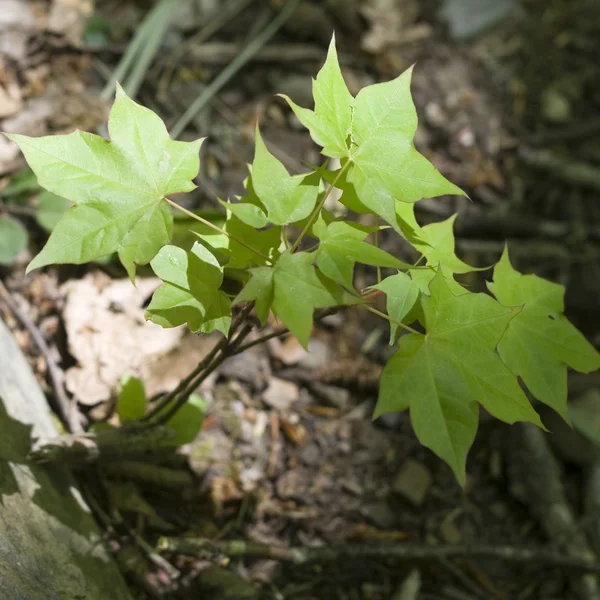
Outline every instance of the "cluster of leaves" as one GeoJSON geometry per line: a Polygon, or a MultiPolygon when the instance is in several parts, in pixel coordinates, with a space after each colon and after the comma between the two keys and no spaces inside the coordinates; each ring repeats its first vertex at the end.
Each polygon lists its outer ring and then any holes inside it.
{"type": "Polygon", "coordinates": [[[54,227],[71,205],[68,200],[40,188],[35,175],[31,169],[26,168],[11,179],[6,187],[0,191],[0,265],[11,265],[18,254],[28,246],[29,238],[26,228],[14,215],[26,214],[35,217],[38,225],[46,231],[51,232],[54,227]],[[34,207],[29,206],[29,201],[32,196],[36,196],[36,202],[34,207]]]}
{"type": "Polygon", "coordinates": [[[464,483],[466,457],[477,430],[479,404],[504,422],[527,421],[543,426],[519,382],[519,377],[533,396],[566,418],[566,366],[585,372],[600,368],[600,356],[563,315],[563,287],[514,270],[506,251],[494,270],[491,295],[469,292],[454,277],[475,269],[456,257],[452,219],[421,227],[414,217],[414,204],[425,197],[464,193],[444,178],[412,144],[418,120],[410,91],[411,70],[391,81],[368,86],[353,97],[343,81],[333,40],[325,63],[313,84],[314,111],[286,101],[327,157],[323,165],[306,174],[291,175],[268,150],[257,129],[254,161],[245,184],[246,195],[224,203],[225,215],[218,226],[188,212],[202,223],[191,234],[193,242],[182,246],[171,245],[174,224],[171,208],[179,208],[168,196],[190,191],[199,168],[200,141],[185,143],[171,140],[159,116],[133,102],[119,88],[109,121],[111,141],[83,132],[34,139],[17,135],[8,136],[20,146],[42,187],[75,203],[56,226],[46,246],[32,262],[30,269],[54,263],[82,263],[115,252],[133,279],[137,266],[149,263],[164,285],[157,290],[148,308],[147,317],[167,328],[187,323],[193,332],[230,331],[232,305],[252,301],[263,325],[272,312],[307,346],[315,308],[360,304],[368,307],[374,290],[359,291],[354,288],[353,273],[356,262],[395,270],[374,287],[386,295],[391,344],[398,348],[384,369],[375,415],[408,409],[418,439],[449,464],[459,481],[464,483]],[[420,266],[403,263],[367,240],[382,227],[393,229],[421,254],[420,266]],[[338,220],[323,207],[333,188],[341,191],[340,202],[353,212],[374,215],[381,226],[366,228],[348,220],[338,220]],[[225,287],[224,276],[239,283],[241,291],[233,293],[225,287]],[[337,170],[327,168],[330,157],[341,161],[337,170]],[[400,329],[410,331],[397,340],[400,329]],[[300,244],[308,236],[313,244],[300,244]]]}

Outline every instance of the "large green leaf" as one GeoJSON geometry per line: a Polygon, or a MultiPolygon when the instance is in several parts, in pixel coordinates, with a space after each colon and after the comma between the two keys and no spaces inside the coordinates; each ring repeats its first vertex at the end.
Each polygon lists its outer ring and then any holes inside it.
{"type": "Polygon", "coordinates": [[[162,246],[169,242],[173,226],[171,210],[163,198],[175,193],[191,191],[195,186],[192,181],[199,171],[199,151],[202,141],[180,142],[171,140],[163,122],[156,114],[132,101],[119,87],[109,118],[110,142],[96,135],[78,131],[69,134],[34,138],[14,134],[7,136],[19,145],[42,187],[75,203],[56,226],[45,247],[29,266],[29,270],[53,263],[84,263],[117,251],[131,278],[135,272],[135,264],[147,264],[162,246]]]}
{"type": "Polygon", "coordinates": [[[222,268],[211,253],[199,243],[195,243],[190,253],[174,246],[164,246],[152,260],[151,265],[155,273],[164,283],[154,294],[146,313],[147,318],[164,327],[175,327],[186,323],[193,332],[209,333],[215,330],[227,335],[231,322],[231,304],[227,295],[219,289],[223,280],[222,268]]]}
{"type": "Polygon", "coordinates": [[[459,481],[464,484],[466,455],[473,441],[478,423],[478,403],[482,404],[493,416],[506,422],[529,421],[541,426],[541,422],[520,387],[516,377],[505,365],[496,351],[496,347],[518,310],[502,306],[487,294],[452,295],[443,274],[439,272],[430,284],[430,295],[421,298],[427,334],[408,334],[400,338],[398,350],[384,368],[375,416],[388,412],[410,409],[412,424],[419,441],[448,463],[459,481]]]}
{"type": "Polygon", "coordinates": [[[316,263],[322,273],[349,289],[353,289],[353,270],[356,262],[374,266],[408,269],[411,265],[405,263],[379,248],[364,241],[368,233],[357,228],[346,222],[338,221],[326,225],[323,220],[319,220],[312,229],[320,240],[320,244],[316,254],[316,263]]]}
{"type": "Polygon", "coordinates": [[[315,107],[314,111],[297,106],[291,99],[283,95],[302,124],[309,129],[313,140],[323,147],[323,152],[326,156],[340,158],[348,156],[348,145],[347,141],[350,131],[352,115],[352,105],[354,100],[345,83],[339,65],[335,45],[335,38],[331,39],[326,61],[313,83],[313,93],[315,101],[315,107]]]}
{"type": "Polygon", "coordinates": [[[27,247],[28,241],[28,235],[26,229],[17,221],[9,217],[0,217],[0,265],[10,265],[19,253],[27,247]]]}
{"type": "Polygon", "coordinates": [[[318,171],[312,174],[290,176],[283,164],[269,152],[264,143],[257,126],[255,140],[255,155],[251,173],[253,189],[261,203],[266,208],[269,221],[276,225],[284,225],[306,218],[312,211],[316,203],[319,190],[320,175],[318,171]]]}
{"type": "Polygon", "coordinates": [[[600,368],[600,355],[564,315],[564,287],[533,275],[523,275],[512,267],[507,249],[494,270],[494,280],[488,286],[500,303],[506,306],[522,306],[523,308],[510,323],[498,346],[498,350],[502,359],[515,375],[520,376],[533,395],[538,399],[554,409],[567,421],[567,366],[581,372],[588,373],[600,368]]]}

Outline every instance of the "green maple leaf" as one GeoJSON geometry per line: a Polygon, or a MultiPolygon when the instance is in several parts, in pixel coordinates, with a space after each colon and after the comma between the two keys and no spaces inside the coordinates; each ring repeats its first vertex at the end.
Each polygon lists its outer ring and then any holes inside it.
{"type": "Polygon", "coordinates": [[[467,264],[457,257],[455,251],[455,238],[453,230],[453,225],[457,216],[456,214],[443,221],[426,225],[415,230],[413,235],[409,236],[409,239],[415,248],[424,255],[427,260],[427,264],[434,266],[441,265],[446,272],[461,274],[477,270],[485,270],[473,267],[467,264]]]}
{"type": "Polygon", "coordinates": [[[489,296],[482,294],[453,295],[439,271],[430,284],[430,296],[422,296],[421,300],[427,333],[406,335],[400,338],[398,350],[385,367],[381,378],[379,398],[374,416],[389,412],[410,409],[411,420],[418,440],[448,463],[459,481],[464,485],[466,455],[473,441],[478,423],[478,403],[482,404],[493,416],[506,422],[529,421],[541,426],[541,422],[521,389],[515,376],[502,361],[496,349],[509,323],[519,311],[501,305],[489,296]]]}
{"type": "Polygon", "coordinates": [[[165,328],[175,327],[186,323],[193,332],[209,333],[215,330],[227,335],[231,321],[231,304],[227,295],[219,289],[223,280],[222,268],[212,254],[202,244],[196,243],[189,252],[174,246],[164,246],[150,263],[155,273],[164,283],[154,294],[145,316],[165,328]]]}
{"type": "Polygon", "coordinates": [[[257,313],[264,323],[270,309],[298,339],[306,349],[312,328],[314,309],[356,303],[362,300],[346,293],[333,282],[322,274],[313,266],[314,254],[305,252],[290,253],[285,251],[272,268],[264,267],[252,270],[253,277],[234,301],[256,300],[257,313]]]}
{"type": "Polygon", "coordinates": [[[171,140],[162,120],[153,112],[133,102],[119,86],[109,119],[110,142],[90,133],[76,131],[70,134],[34,138],[13,134],[7,136],[19,145],[42,187],[74,203],[55,227],[46,245],[28,266],[29,270],[54,263],[83,263],[117,252],[131,278],[135,273],[135,264],[147,264],[171,238],[173,221],[170,208],[163,198],[175,193],[192,191],[195,187],[192,181],[199,171],[199,151],[202,140],[186,143],[171,140]]]}
{"type": "Polygon", "coordinates": [[[600,355],[564,315],[564,287],[533,275],[523,275],[512,267],[507,249],[495,268],[493,282],[487,285],[500,303],[506,306],[522,306],[523,308],[510,323],[498,346],[498,351],[504,362],[514,374],[521,377],[533,396],[554,409],[568,422],[567,403],[567,366],[586,374],[600,368],[600,355]]]}
{"type": "Polygon", "coordinates": [[[352,107],[354,100],[345,83],[340,69],[335,46],[335,37],[333,37],[329,47],[326,61],[313,82],[313,93],[315,101],[315,111],[310,110],[300,107],[285,95],[281,95],[287,101],[298,118],[309,130],[314,141],[323,147],[323,153],[327,156],[341,158],[348,156],[348,146],[347,141],[350,131],[352,115],[352,107]]]}
{"type": "Polygon", "coordinates": [[[314,309],[355,303],[361,301],[346,293],[331,281],[316,270],[312,264],[314,254],[303,252],[294,253],[284,252],[274,267],[273,282],[273,299],[272,310],[298,339],[306,349],[312,328],[314,309]]]}
{"type": "Polygon", "coordinates": [[[376,266],[403,269],[411,268],[410,266],[377,247],[367,243],[363,240],[369,233],[349,223],[338,221],[327,224],[320,218],[313,227],[313,232],[320,240],[320,244],[316,254],[316,263],[321,272],[328,277],[349,289],[353,289],[353,270],[356,262],[376,266]]]}
{"type": "MultiPolygon", "coordinates": [[[[409,314],[415,305],[420,295],[420,286],[410,277],[404,273],[400,273],[387,277],[372,288],[383,291],[386,295],[386,308],[388,316],[395,321],[400,322],[409,314]]],[[[397,324],[390,321],[390,346],[394,343],[396,339],[398,328],[397,324]]]]}
{"type": "Polygon", "coordinates": [[[315,206],[319,191],[320,175],[319,171],[306,175],[298,175],[290,176],[283,164],[269,152],[264,143],[257,126],[255,140],[255,155],[251,170],[253,192],[266,209],[269,221],[276,225],[283,225],[295,222],[305,218],[310,214],[315,206]]]}
{"type": "Polygon", "coordinates": [[[236,196],[238,203],[226,202],[220,201],[225,208],[230,211],[241,221],[251,227],[259,229],[265,227],[269,222],[264,205],[262,204],[255,191],[252,181],[252,177],[248,176],[244,181],[244,187],[248,193],[244,196],[236,196]]]}
{"type": "Polygon", "coordinates": [[[347,170],[346,182],[352,186],[345,203],[363,206],[384,219],[400,233],[401,229],[397,221],[396,206],[397,202],[414,203],[422,198],[451,194],[465,195],[462,190],[444,178],[430,162],[415,149],[413,141],[417,126],[417,115],[410,91],[412,68],[391,81],[365,87],[353,99],[341,74],[332,40],[327,59],[314,84],[315,112],[300,108],[286,98],[298,118],[309,130],[314,141],[323,146],[324,155],[344,159],[341,167],[347,170]]]}
{"type": "Polygon", "coordinates": [[[274,285],[273,281],[274,269],[270,267],[258,267],[250,270],[251,274],[251,278],[233,302],[235,304],[244,301],[255,301],[255,310],[263,327],[267,320],[269,312],[273,303],[273,295],[274,285]]]}

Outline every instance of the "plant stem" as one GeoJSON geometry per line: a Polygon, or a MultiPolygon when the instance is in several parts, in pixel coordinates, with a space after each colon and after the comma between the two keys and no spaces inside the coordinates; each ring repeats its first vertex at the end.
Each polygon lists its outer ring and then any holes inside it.
{"type": "MultiPolygon", "coordinates": [[[[377,229],[374,234],[374,245],[379,248],[379,230],[377,229]]],[[[377,284],[381,283],[381,268],[379,265],[376,267],[377,275],[377,284]]]]}
{"type": "MultiPolygon", "coordinates": [[[[149,412],[139,420],[143,422],[148,422],[156,417],[177,397],[182,395],[187,400],[186,392],[199,375],[206,373],[204,378],[214,370],[212,363],[219,353],[223,353],[232,342],[232,337],[254,307],[251,303],[250,305],[241,310],[237,317],[233,320],[228,337],[223,337],[215,347],[203,358],[189,375],[180,381],[178,385],[170,392],[160,398],[149,412]]],[[[198,385],[196,385],[192,388],[192,392],[198,385]]]]}
{"type": "Polygon", "coordinates": [[[162,198],[174,208],[220,233],[249,250],[271,264],[275,264],[273,260],[264,254],[247,244],[242,240],[232,235],[228,232],[200,216],[186,209],[170,199],[166,197],[162,198]]]}
{"type": "Polygon", "coordinates": [[[275,34],[292,15],[301,0],[288,0],[281,10],[263,31],[247,45],[233,61],[210,83],[173,126],[171,133],[174,139],[178,138],[185,128],[191,121],[229,81],[275,34]]]}
{"type": "Polygon", "coordinates": [[[367,304],[361,304],[361,306],[370,312],[379,316],[407,331],[412,333],[422,335],[418,331],[407,325],[390,317],[384,313],[367,304]]]}
{"type": "Polygon", "coordinates": [[[349,159],[338,172],[325,193],[323,197],[319,202],[309,217],[307,222],[301,232],[299,236],[291,247],[290,252],[295,252],[304,237],[317,218],[331,192],[351,162],[349,159]]]}

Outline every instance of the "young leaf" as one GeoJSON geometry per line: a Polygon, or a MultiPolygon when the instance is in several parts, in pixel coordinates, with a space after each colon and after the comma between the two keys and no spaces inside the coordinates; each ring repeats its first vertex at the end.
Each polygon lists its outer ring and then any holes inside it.
{"type": "Polygon", "coordinates": [[[454,295],[459,296],[469,292],[465,288],[456,281],[452,272],[444,267],[439,266],[437,269],[432,267],[426,268],[415,268],[410,270],[410,274],[411,278],[418,287],[422,294],[429,296],[430,294],[430,284],[438,272],[441,272],[445,279],[446,283],[454,295]]]}
{"type": "Polygon", "coordinates": [[[476,270],[480,270],[465,263],[456,256],[455,251],[455,239],[453,231],[453,225],[457,215],[455,214],[444,221],[430,224],[423,227],[419,227],[409,239],[415,248],[426,257],[428,265],[435,266],[441,265],[445,271],[452,273],[465,273],[476,270]]]}
{"type": "Polygon", "coordinates": [[[459,481],[464,485],[466,456],[474,438],[478,422],[477,404],[481,403],[493,416],[506,422],[529,421],[541,426],[541,422],[520,387],[516,378],[501,360],[495,348],[517,310],[504,307],[485,294],[453,295],[440,270],[430,284],[430,295],[421,298],[427,333],[406,335],[400,339],[398,350],[383,370],[375,416],[388,412],[410,409],[412,423],[418,440],[448,463],[459,481]]]}
{"type": "Polygon", "coordinates": [[[323,147],[323,154],[330,157],[342,158],[348,155],[347,139],[349,134],[352,116],[352,105],[354,100],[345,83],[339,65],[335,45],[335,38],[333,37],[329,47],[326,61],[313,82],[313,93],[315,101],[315,107],[314,111],[297,106],[291,99],[282,94],[302,124],[309,129],[311,136],[315,142],[323,147]]]}
{"type": "Polygon", "coordinates": [[[237,304],[243,301],[255,301],[255,311],[263,327],[267,320],[270,309],[273,303],[273,279],[274,269],[270,267],[258,267],[251,270],[251,279],[235,299],[232,303],[237,304]]]}
{"type": "MultiPolygon", "coordinates": [[[[373,287],[382,291],[387,295],[387,302],[386,307],[388,316],[397,321],[402,322],[414,306],[420,294],[420,289],[418,284],[405,273],[400,273],[388,277],[373,287]]],[[[390,322],[390,345],[394,344],[397,334],[398,326],[395,322],[390,322]]]]}
{"type": "Polygon", "coordinates": [[[266,226],[269,222],[269,218],[265,214],[260,207],[253,204],[239,202],[241,203],[222,202],[226,209],[232,212],[239,220],[253,228],[259,229],[266,226]]]}
{"type": "Polygon", "coordinates": [[[226,222],[222,227],[225,233],[210,231],[203,233],[196,232],[196,236],[213,249],[224,251],[229,257],[226,267],[230,269],[245,269],[252,266],[262,266],[269,262],[262,257],[265,256],[275,260],[279,254],[278,250],[281,244],[281,227],[272,227],[260,231],[245,223],[228,210],[226,222]],[[243,240],[248,246],[244,246],[235,240],[243,240]],[[255,250],[251,251],[249,247],[255,250]]]}
{"type": "Polygon", "coordinates": [[[121,386],[117,402],[117,413],[121,423],[132,420],[137,420],[144,416],[147,404],[147,400],[144,386],[142,382],[139,378],[130,375],[126,375],[121,378],[121,386]]]}
{"type": "Polygon", "coordinates": [[[335,55],[335,47],[332,41],[326,64],[323,68],[323,84],[314,87],[315,112],[300,108],[288,101],[301,122],[308,127],[314,140],[324,147],[324,155],[349,159],[343,163],[347,171],[346,181],[354,187],[351,192],[359,203],[400,231],[395,208],[397,202],[413,203],[423,198],[451,194],[465,195],[462,190],[444,178],[430,162],[415,149],[413,139],[417,126],[417,116],[410,92],[412,68],[391,81],[364,87],[353,100],[343,81],[335,55]]]}
{"type": "Polygon", "coordinates": [[[498,352],[505,363],[514,374],[521,377],[528,388],[536,398],[554,409],[568,422],[567,403],[567,366],[581,372],[588,373],[600,368],[600,355],[564,315],[564,287],[533,275],[523,275],[512,267],[507,249],[495,267],[493,283],[487,285],[500,303],[506,306],[522,306],[523,308],[510,323],[498,346],[498,352]]]}
{"type": "MultiPolygon", "coordinates": [[[[170,441],[175,447],[193,442],[202,428],[208,405],[205,399],[198,394],[191,394],[187,401],[165,424],[165,426],[175,431],[175,437],[170,441]]],[[[168,405],[164,410],[168,410],[171,405],[168,405]]]]}
{"type": "Polygon", "coordinates": [[[313,230],[321,242],[316,253],[316,263],[322,273],[349,289],[353,289],[353,272],[355,263],[358,262],[374,266],[408,269],[411,265],[406,264],[384,251],[364,241],[368,233],[356,228],[345,222],[333,222],[327,226],[322,220],[316,223],[313,230]]]}
{"type": "Polygon", "coordinates": [[[318,308],[357,303],[361,300],[346,293],[333,282],[318,272],[312,264],[314,254],[303,252],[291,253],[286,251],[278,260],[273,270],[273,300],[271,308],[274,312],[306,348],[312,328],[314,308],[318,308]]]}
{"type": "Polygon", "coordinates": [[[17,221],[9,217],[0,217],[0,265],[10,265],[19,253],[27,247],[28,241],[28,235],[26,229],[17,221]]]}
{"type": "Polygon", "coordinates": [[[255,140],[255,155],[252,167],[252,183],[254,191],[262,204],[267,210],[269,221],[276,225],[283,225],[298,221],[308,216],[312,211],[316,203],[319,190],[320,177],[318,171],[312,174],[290,176],[282,163],[267,150],[257,126],[255,140]]]}
{"type": "Polygon", "coordinates": [[[98,136],[79,131],[70,134],[34,138],[13,134],[7,136],[19,145],[42,187],[75,203],[56,226],[46,245],[29,266],[29,270],[54,263],[84,263],[117,251],[131,278],[135,273],[135,264],[147,264],[164,244],[168,243],[172,234],[173,221],[170,209],[163,198],[174,193],[191,191],[195,186],[192,181],[199,171],[199,151],[202,140],[191,142],[172,141],[162,121],[156,114],[132,101],[119,86],[109,118],[109,130],[112,142],[98,136]]]}
{"type": "Polygon", "coordinates": [[[231,304],[226,294],[219,289],[223,280],[222,269],[212,254],[202,244],[196,243],[190,252],[171,246],[164,246],[152,261],[151,265],[156,275],[162,279],[164,283],[154,294],[145,316],[165,328],[180,326],[186,322],[193,332],[209,333],[215,330],[227,335],[231,321],[231,304]]]}
{"type": "Polygon", "coordinates": [[[39,225],[49,232],[51,232],[67,211],[71,207],[72,203],[68,200],[51,192],[44,191],[40,196],[36,215],[36,219],[39,225]]]}

